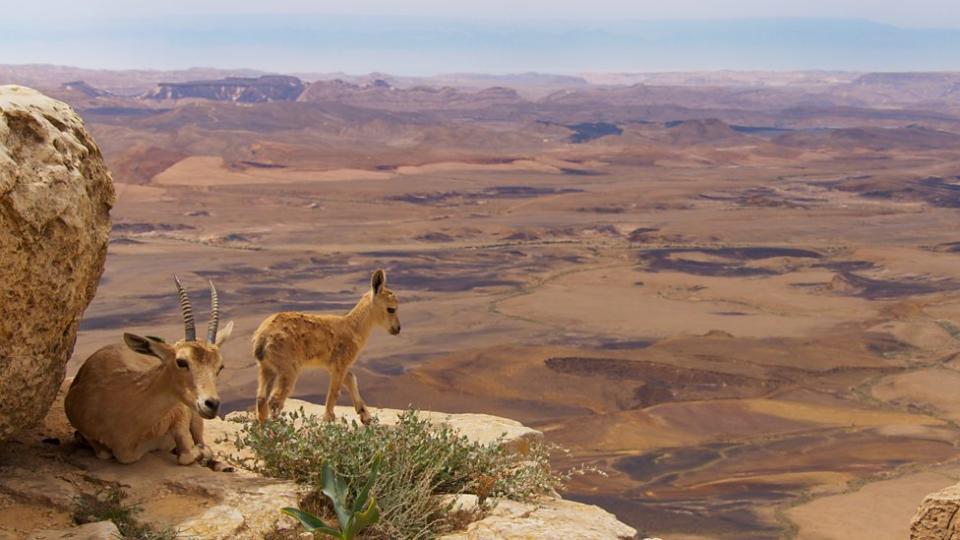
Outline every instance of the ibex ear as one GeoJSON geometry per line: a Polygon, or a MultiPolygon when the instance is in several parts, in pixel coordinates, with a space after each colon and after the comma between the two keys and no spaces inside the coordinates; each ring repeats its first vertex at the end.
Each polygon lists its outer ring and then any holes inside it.
{"type": "Polygon", "coordinates": [[[371,285],[374,295],[379,294],[382,289],[386,284],[386,272],[382,269],[377,269],[373,274],[371,278],[371,285]]]}
{"type": "Polygon", "coordinates": [[[160,340],[152,339],[129,333],[124,333],[123,337],[126,344],[131,350],[141,354],[153,356],[162,359],[166,358],[164,354],[166,347],[160,340]]]}
{"type": "Polygon", "coordinates": [[[234,322],[231,320],[221,329],[218,330],[215,345],[219,346],[227,340],[230,336],[233,330],[234,326],[234,322]]]}

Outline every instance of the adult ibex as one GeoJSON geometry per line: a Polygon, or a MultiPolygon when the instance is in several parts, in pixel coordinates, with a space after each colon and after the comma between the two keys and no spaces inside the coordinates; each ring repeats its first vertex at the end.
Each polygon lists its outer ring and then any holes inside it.
{"type": "MultiPolygon", "coordinates": [[[[134,463],[153,450],[176,451],[179,463],[186,465],[201,459],[209,462],[213,452],[203,443],[203,418],[213,419],[221,406],[215,379],[224,366],[219,347],[232,334],[232,321],[219,331],[219,307],[216,289],[210,281],[212,307],[206,342],[198,341],[191,306],[185,290],[175,275],[186,338],[170,345],[157,338],[124,333],[125,346],[115,345],[101,348],[90,356],[81,367],[71,385],[65,401],[65,410],[80,439],[92,447],[99,458],[108,459],[112,456],[122,463],[134,463]]],[[[214,462],[211,466],[220,469],[220,464],[214,462]]]]}
{"type": "Polygon", "coordinates": [[[345,315],[327,315],[292,312],[281,312],[270,316],[262,322],[253,337],[253,353],[259,363],[259,381],[257,397],[257,414],[261,422],[278,413],[293,389],[300,372],[306,367],[327,369],[331,376],[325,404],[325,420],[334,420],[334,408],[342,385],[346,385],[356,410],[365,425],[372,419],[359,393],[356,377],[350,369],[367,340],[375,325],[386,328],[393,335],[400,334],[401,326],[397,313],[398,300],[395,294],[386,287],[386,272],[381,269],[374,272],[371,279],[371,290],[365,293],[353,309],[345,315]]]}

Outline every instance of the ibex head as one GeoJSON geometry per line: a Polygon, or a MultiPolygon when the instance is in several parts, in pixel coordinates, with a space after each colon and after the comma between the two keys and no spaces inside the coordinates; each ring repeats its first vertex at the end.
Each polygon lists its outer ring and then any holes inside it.
{"type": "Polygon", "coordinates": [[[386,272],[382,269],[378,269],[372,275],[371,279],[373,316],[375,322],[387,329],[393,335],[398,335],[401,330],[401,324],[397,313],[399,301],[394,292],[386,287],[386,272]]]}
{"type": "Polygon", "coordinates": [[[209,419],[214,418],[218,413],[220,401],[216,383],[217,376],[224,367],[219,346],[232,334],[233,322],[229,322],[223,329],[219,331],[219,306],[217,292],[211,281],[211,315],[206,342],[198,341],[190,301],[178,278],[175,277],[185,329],[185,337],[172,345],[166,343],[158,338],[140,336],[128,333],[124,334],[125,344],[136,352],[157,357],[162,361],[172,383],[170,390],[186,405],[196,410],[203,417],[209,419]]]}

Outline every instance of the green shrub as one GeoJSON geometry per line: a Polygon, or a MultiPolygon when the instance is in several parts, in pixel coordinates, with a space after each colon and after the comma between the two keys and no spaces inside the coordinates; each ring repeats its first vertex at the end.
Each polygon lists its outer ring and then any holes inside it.
{"type": "Polygon", "coordinates": [[[368,426],[342,422],[326,422],[314,415],[301,412],[285,413],[261,426],[254,421],[246,422],[234,443],[240,449],[250,449],[256,458],[246,466],[266,475],[294,480],[320,490],[323,486],[323,465],[328,464],[340,474],[351,493],[361,490],[378,455],[383,456],[380,470],[373,487],[381,513],[381,520],[367,531],[366,538],[431,538],[452,528],[454,521],[449,514],[453,503],[443,503],[442,494],[474,493],[483,501],[490,496],[525,501],[560,488],[565,478],[550,471],[548,446],[540,443],[532,444],[524,455],[518,455],[502,447],[500,440],[480,445],[448,426],[431,424],[415,411],[401,413],[396,426],[386,426],[375,422],[368,426]]]}

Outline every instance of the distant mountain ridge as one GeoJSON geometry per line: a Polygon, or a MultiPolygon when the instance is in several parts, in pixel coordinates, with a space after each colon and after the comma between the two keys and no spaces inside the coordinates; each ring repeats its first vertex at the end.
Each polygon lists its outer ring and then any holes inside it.
{"type": "Polygon", "coordinates": [[[111,95],[111,93],[94,87],[84,81],[80,80],[81,81],[72,81],[61,84],[62,90],[78,92],[90,98],[102,97],[111,95]]]}
{"type": "Polygon", "coordinates": [[[361,107],[402,111],[474,109],[483,108],[499,105],[514,105],[525,101],[514,89],[502,87],[491,87],[476,91],[468,91],[447,86],[436,87],[420,86],[409,88],[396,88],[383,79],[377,79],[368,84],[354,84],[337,79],[333,81],[317,81],[308,86],[297,101],[304,102],[334,102],[361,107]]]}
{"type": "Polygon", "coordinates": [[[281,101],[295,101],[305,89],[304,83],[296,77],[281,75],[264,75],[257,78],[231,77],[215,80],[182,82],[176,83],[160,83],[157,88],[143,95],[143,99],[170,100],[189,98],[198,98],[219,101],[230,101],[240,103],[259,103],[281,101]]]}

